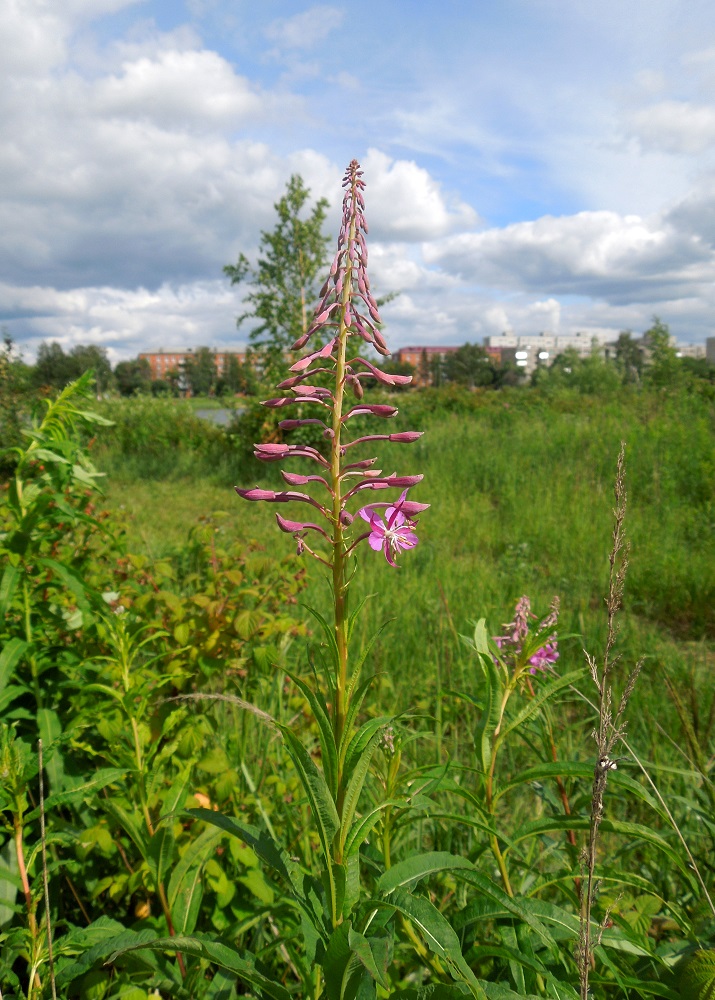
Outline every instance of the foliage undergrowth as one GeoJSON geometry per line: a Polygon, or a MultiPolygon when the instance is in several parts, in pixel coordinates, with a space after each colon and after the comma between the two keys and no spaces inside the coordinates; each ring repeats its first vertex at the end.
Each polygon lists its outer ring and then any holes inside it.
{"type": "MultiPolygon", "coordinates": [[[[291,863],[311,873],[318,848],[302,786],[277,735],[246,704],[256,705],[318,748],[318,726],[285,670],[306,677],[305,637],[318,657],[321,643],[300,604],[320,605],[328,591],[320,569],[304,567],[256,509],[235,508],[231,487],[239,481],[276,486],[274,471],[248,462],[234,440],[175,401],[142,399],[102,405],[103,426],[79,402],[82,386],[43,406],[11,461],[0,508],[0,689],[5,840],[0,849],[0,981],[3,997],[51,996],[49,940],[58,995],[70,998],[233,997],[238,976],[257,995],[283,998],[286,985],[303,995],[352,996],[333,981],[317,982],[298,940],[306,925],[268,858],[268,840],[288,844],[291,863]],[[38,786],[38,737],[42,739],[49,909],[44,901],[38,786]],[[202,809],[237,818],[240,837],[207,822],[202,809]],[[109,473],[105,511],[96,466],[109,473]]],[[[619,441],[627,441],[631,558],[619,650],[628,662],[645,653],[644,678],[631,697],[629,739],[663,794],[698,864],[707,874],[713,860],[713,500],[715,480],[712,413],[706,400],[690,393],[621,392],[607,398],[534,391],[463,393],[450,391],[401,394],[395,429],[421,423],[427,434],[404,455],[407,468],[443,485],[421,523],[421,544],[397,573],[381,562],[355,590],[356,600],[373,593],[355,634],[359,646],[387,619],[395,618],[371,651],[368,670],[376,675],[365,720],[396,715],[393,740],[375,750],[362,811],[395,801],[363,849],[367,890],[389,902],[399,929],[387,972],[376,941],[388,939],[386,909],[362,961],[376,963],[378,996],[401,993],[414,1000],[428,984],[453,997],[464,961],[490,996],[575,996],[579,849],[589,822],[593,715],[568,685],[580,686],[583,652],[604,644],[612,474],[619,441]],[[561,596],[559,679],[528,685],[528,675],[495,671],[490,640],[525,591],[539,610],[561,596]],[[494,713],[509,689],[508,732],[501,737],[494,713]],[[433,909],[399,896],[403,883],[433,909]],[[485,800],[484,779],[496,758],[494,782],[485,800]],[[478,613],[490,626],[469,626],[478,613]]],[[[596,876],[603,880],[594,918],[606,924],[591,980],[593,996],[699,996],[712,982],[713,919],[672,824],[631,759],[614,771],[596,876]]],[[[363,944],[354,936],[346,953],[359,955],[363,944]]],[[[316,900],[325,889],[308,881],[316,900]]]]}

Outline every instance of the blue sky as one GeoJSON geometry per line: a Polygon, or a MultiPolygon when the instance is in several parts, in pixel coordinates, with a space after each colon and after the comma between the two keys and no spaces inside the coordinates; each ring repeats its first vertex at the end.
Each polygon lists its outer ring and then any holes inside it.
{"type": "Polygon", "coordinates": [[[241,291],[229,287],[220,270],[241,251],[253,256],[291,172],[300,172],[315,195],[330,199],[329,229],[336,231],[340,180],[346,162],[356,156],[364,165],[374,288],[401,293],[384,311],[392,346],[464,342],[509,329],[518,333],[643,330],[657,313],[681,340],[698,342],[715,332],[715,7],[701,0],[600,0],[381,0],[352,5],[255,0],[62,0],[5,0],[0,21],[0,319],[30,359],[43,339],[104,345],[114,361],[157,347],[240,346],[248,331],[235,331],[241,291]]]}

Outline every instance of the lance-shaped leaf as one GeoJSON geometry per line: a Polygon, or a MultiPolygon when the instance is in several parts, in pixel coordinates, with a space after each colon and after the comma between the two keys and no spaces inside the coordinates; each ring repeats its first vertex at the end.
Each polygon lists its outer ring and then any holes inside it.
{"type": "Polygon", "coordinates": [[[255,968],[253,955],[241,953],[231,946],[213,938],[196,935],[156,938],[115,950],[108,961],[113,962],[122,954],[140,949],[148,949],[161,952],[170,951],[205,959],[210,963],[233,972],[246,984],[256,988],[264,995],[276,1000],[291,1000],[291,994],[280,984],[268,978],[255,968]]]}
{"type": "Polygon", "coordinates": [[[396,889],[387,901],[380,901],[379,905],[385,905],[403,914],[420,932],[430,950],[445,961],[454,979],[460,979],[469,984],[473,996],[479,1000],[487,1000],[487,995],[462,955],[459,939],[447,920],[429,900],[423,897],[414,896],[404,889],[396,889]]]}
{"type": "Polygon", "coordinates": [[[309,802],[323,852],[327,876],[332,918],[335,923],[338,917],[338,908],[337,889],[332,868],[331,845],[340,823],[335,803],[324,777],[301,742],[287,726],[279,726],[284,737],[286,748],[293,761],[309,802]]]}

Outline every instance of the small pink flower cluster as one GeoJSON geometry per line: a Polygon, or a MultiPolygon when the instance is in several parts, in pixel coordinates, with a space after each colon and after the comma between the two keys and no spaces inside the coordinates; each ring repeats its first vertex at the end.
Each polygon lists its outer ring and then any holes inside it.
{"type": "Polygon", "coordinates": [[[283,419],[279,425],[285,432],[308,424],[322,426],[324,438],[330,442],[330,455],[326,458],[318,449],[302,444],[256,444],[254,454],[261,461],[272,462],[290,458],[307,458],[321,467],[323,475],[304,475],[280,472],[288,487],[301,487],[314,484],[325,492],[323,503],[308,493],[293,489],[279,491],[235,488],[245,500],[278,503],[298,502],[312,505],[327,523],[326,528],[315,522],[294,521],[275,515],[280,529],[295,536],[299,552],[306,550],[331,567],[348,555],[363,538],[376,552],[381,550],[392,567],[399,552],[417,545],[414,516],[430,506],[407,499],[408,490],[422,480],[422,476],[385,475],[373,468],[376,458],[345,462],[348,449],[363,443],[383,440],[398,443],[414,443],[422,433],[410,431],[388,434],[371,434],[347,441],[342,438],[346,423],[353,417],[369,415],[384,419],[394,417],[398,410],[392,405],[363,403],[365,379],[387,386],[407,384],[412,377],[384,373],[372,362],[359,356],[348,358],[347,347],[350,337],[358,337],[384,356],[390,354],[379,328],[381,320],[367,273],[368,252],[365,239],[368,229],[364,214],[364,184],[358,162],[353,160],[345,173],[342,221],[336,253],[310,328],[293,344],[293,350],[302,351],[312,337],[328,336],[325,345],[304,355],[290,367],[291,375],[276,387],[287,394],[265,401],[263,405],[276,409],[300,403],[322,408],[323,416],[283,419]],[[397,502],[374,502],[356,511],[371,529],[349,543],[343,536],[355,518],[345,504],[364,490],[379,490],[391,488],[403,490],[397,502]],[[309,532],[319,532],[334,548],[328,560],[311,549],[304,539],[309,532]],[[343,411],[345,388],[350,387],[357,404],[343,411]],[[385,508],[384,519],[376,508],[385,508]]]}
{"type": "MultiPolygon", "coordinates": [[[[494,642],[504,657],[513,660],[516,665],[524,651],[533,646],[528,639],[541,639],[557,625],[559,611],[559,600],[556,596],[552,603],[549,615],[542,620],[536,629],[531,628],[530,619],[536,620],[536,616],[530,611],[530,599],[523,595],[517,602],[513,621],[502,626],[508,631],[506,635],[493,637],[494,642]]],[[[532,675],[552,669],[559,658],[557,636],[553,634],[530,655],[527,660],[528,671],[532,675]]]]}

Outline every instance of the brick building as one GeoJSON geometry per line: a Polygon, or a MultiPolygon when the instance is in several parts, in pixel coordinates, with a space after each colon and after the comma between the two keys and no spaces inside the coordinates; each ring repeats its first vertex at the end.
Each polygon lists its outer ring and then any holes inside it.
{"type": "MultiPolygon", "coordinates": [[[[144,359],[148,361],[151,371],[152,380],[164,380],[171,371],[182,373],[186,362],[193,357],[193,351],[165,351],[161,349],[157,352],[139,353],[139,360],[144,359]]],[[[218,378],[224,374],[230,357],[236,357],[239,363],[243,364],[245,360],[245,353],[232,351],[225,352],[213,352],[214,361],[218,378]]]]}

